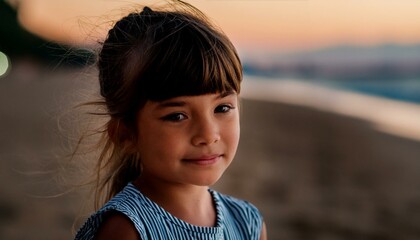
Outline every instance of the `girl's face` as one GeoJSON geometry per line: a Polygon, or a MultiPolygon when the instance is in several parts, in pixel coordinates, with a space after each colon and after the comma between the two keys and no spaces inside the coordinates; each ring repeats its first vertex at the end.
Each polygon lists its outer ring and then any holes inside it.
{"type": "Polygon", "coordinates": [[[205,186],[212,185],[219,179],[234,157],[238,145],[240,132],[239,123],[238,96],[233,91],[225,94],[210,94],[195,96],[182,96],[159,102],[148,101],[138,114],[137,127],[137,134],[138,138],[137,147],[140,154],[143,170],[140,178],[147,181],[153,181],[157,183],[183,184],[205,186]]]}

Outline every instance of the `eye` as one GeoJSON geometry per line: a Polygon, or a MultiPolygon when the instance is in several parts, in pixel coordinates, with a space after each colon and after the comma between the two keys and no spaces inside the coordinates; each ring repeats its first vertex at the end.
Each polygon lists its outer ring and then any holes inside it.
{"type": "Polygon", "coordinates": [[[184,120],[188,118],[187,117],[185,114],[181,113],[173,113],[168,115],[167,115],[161,118],[163,119],[161,120],[174,122],[179,122],[184,120]]]}
{"type": "Polygon", "coordinates": [[[233,109],[234,109],[234,107],[226,104],[221,104],[223,105],[220,105],[216,107],[214,112],[217,113],[226,113],[233,109]]]}

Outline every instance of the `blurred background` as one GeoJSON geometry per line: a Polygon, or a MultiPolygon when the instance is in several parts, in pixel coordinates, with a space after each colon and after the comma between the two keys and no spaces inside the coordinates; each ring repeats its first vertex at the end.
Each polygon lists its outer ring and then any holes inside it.
{"type": "MultiPolygon", "coordinates": [[[[396,239],[420,239],[420,19],[418,15],[420,0],[357,1],[316,0],[285,0],[257,1],[201,0],[188,1],[206,13],[233,41],[242,59],[245,73],[242,96],[241,141],[235,161],[214,188],[220,191],[252,202],[260,209],[265,218],[270,239],[396,239]]],[[[72,187],[83,177],[83,168],[68,157],[86,118],[76,104],[97,98],[97,78],[92,51],[96,49],[114,20],[145,4],[152,5],[157,1],[111,0],[0,0],[0,239],[73,239],[74,231],[90,212],[88,189],[72,187]]]]}

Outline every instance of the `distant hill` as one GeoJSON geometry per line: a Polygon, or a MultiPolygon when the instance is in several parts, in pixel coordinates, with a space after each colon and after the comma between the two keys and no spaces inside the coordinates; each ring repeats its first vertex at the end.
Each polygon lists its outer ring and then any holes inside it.
{"type": "Polygon", "coordinates": [[[341,46],[297,53],[281,54],[266,56],[263,62],[261,60],[253,61],[251,57],[244,61],[244,70],[246,74],[273,77],[291,77],[307,79],[319,78],[323,79],[338,80],[394,80],[412,78],[420,79],[420,45],[394,45],[389,44],[371,47],[347,46],[341,46]]]}
{"type": "Polygon", "coordinates": [[[0,50],[6,54],[11,58],[12,62],[22,57],[31,57],[40,61],[48,63],[57,63],[61,65],[82,66],[93,62],[93,56],[90,51],[63,45],[47,41],[29,32],[20,25],[17,19],[17,11],[14,9],[3,0],[0,0],[0,14],[1,18],[0,25],[0,50]]]}
{"type": "Polygon", "coordinates": [[[285,57],[290,57],[291,60],[303,60],[303,59],[315,61],[326,61],[355,62],[366,61],[364,62],[373,61],[411,61],[413,60],[420,61],[420,44],[416,45],[407,45],[385,44],[371,47],[366,46],[364,47],[347,45],[349,46],[338,46],[305,52],[301,52],[293,54],[285,55],[285,57]]]}

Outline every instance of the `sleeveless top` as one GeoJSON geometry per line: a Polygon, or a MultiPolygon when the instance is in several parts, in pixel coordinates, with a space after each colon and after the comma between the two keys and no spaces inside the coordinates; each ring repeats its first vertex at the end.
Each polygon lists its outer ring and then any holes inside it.
{"type": "Polygon", "coordinates": [[[122,191],[115,196],[98,211],[89,218],[79,230],[75,238],[77,240],[84,240],[93,239],[96,232],[103,221],[105,213],[109,211],[117,211],[125,215],[132,221],[142,240],[171,239],[175,239],[180,240],[184,239],[215,240],[259,240],[262,227],[263,219],[257,208],[248,202],[225,195],[219,193],[213,190],[209,189],[214,201],[216,209],[217,221],[215,227],[203,227],[190,224],[172,215],[145,196],[130,182],[122,191]]]}

